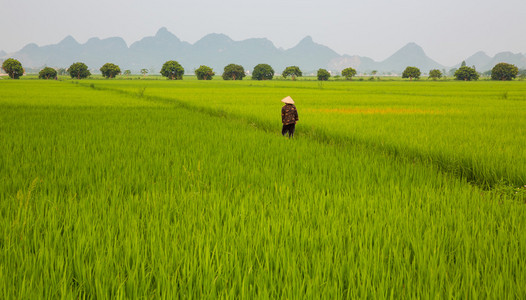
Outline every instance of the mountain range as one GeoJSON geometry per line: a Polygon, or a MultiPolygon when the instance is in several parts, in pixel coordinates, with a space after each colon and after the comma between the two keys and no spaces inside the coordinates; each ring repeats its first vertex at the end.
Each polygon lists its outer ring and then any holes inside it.
{"type": "MultiPolygon", "coordinates": [[[[176,60],[183,66],[188,75],[201,65],[211,66],[218,74],[230,63],[240,64],[247,70],[252,70],[254,66],[260,63],[269,63],[279,74],[286,66],[297,65],[306,73],[311,73],[320,68],[325,68],[334,72],[339,72],[346,67],[353,67],[360,73],[368,73],[375,70],[381,73],[392,73],[399,74],[408,66],[417,66],[424,74],[433,69],[446,69],[447,67],[429,58],[421,47],[414,43],[409,43],[386,59],[378,62],[368,57],[353,55],[340,55],[328,47],[317,43],[308,35],[295,46],[289,49],[278,48],[267,38],[253,38],[240,41],[235,41],[223,34],[210,33],[192,45],[183,41],[163,27],[153,36],[146,37],[128,46],[122,38],[116,37],[103,39],[92,38],[82,45],[69,35],[57,44],[42,46],[31,43],[16,52],[8,54],[0,50],[0,60],[8,58],[16,58],[27,68],[37,69],[44,66],[57,67],[66,67],[79,60],[88,65],[92,70],[97,71],[104,63],[111,62],[120,66],[121,70],[128,69],[135,73],[144,68],[149,69],[151,73],[157,73],[166,60],[176,60]]],[[[468,66],[475,66],[479,72],[491,69],[496,63],[503,62],[511,63],[520,68],[526,68],[526,55],[503,52],[491,57],[482,52],[478,52],[464,60],[468,66]]]]}
{"type": "MultiPolygon", "coordinates": [[[[464,60],[467,66],[475,66],[477,70],[483,70],[481,71],[491,70],[497,63],[504,62],[513,64],[520,69],[526,69],[526,54],[524,55],[519,53],[515,54],[511,52],[502,52],[497,54],[493,57],[488,56],[485,52],[480,51],[464,60]]],[[[457,68],[462,64],[458,64],[453,67],[457,68]]]]}

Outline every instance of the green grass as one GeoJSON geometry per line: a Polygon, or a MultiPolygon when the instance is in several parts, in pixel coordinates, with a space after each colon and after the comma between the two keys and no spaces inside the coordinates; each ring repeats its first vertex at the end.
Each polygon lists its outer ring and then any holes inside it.
{"type": "MultiPolygon", "coordinates": [[[[457,172],[463,164],[456,162],[455,142],[443,145],[453,130],[444,131],[434,140],[417,135],[415,144],[402,130],[431,135],[431,127],[422,126],[426,121],[447,128],[445,120],[461,132],[472,126],[462,126],[463,121],[477,123],[477,116],[486,115],[500,122],[496,132],[505,135],[486,140],[473,138],[474,147],[458,151],[476,161],[478,150],[502,163],[504,155],[487,150],[509,137],[505,131],[521,123],[509,118],[521,104],[521,84],[472,88],[457,85],[399,83],[391,88],[382,84],[336,83],[319,88],[317,83],[277,82],[161,82],[109,81],[54,82],[21,80],[0,82],[0,298],[51,298],[258,298],[524,298],[526,294],[526,205],[511,192],[482,189],[457,172]],[[279,136],[279,99],[289,94],[296,99],[300,113],[297,139],[289,140],[279,136]],[[446,114],[404,115],[337,113],[327,115],[314,109],[353,109],[359,105],[369,109],[399,108],[442,111],[446,114]],[[491,96],[500,89],[511,90],[504,106],[491,96]],[[432,154],[440,152],[454,170],[445,170],[432,154]],[[389,127],[394,131],[391,138],[381,143],[389,127]],[[474,93],[482,100],[469,105],[474,93]]],[[[497,163],[478,161],[482,167],[498,173],[497,163]]],[[[519,148],[509,148],[511,157],[521,160],[519,148]]]]}

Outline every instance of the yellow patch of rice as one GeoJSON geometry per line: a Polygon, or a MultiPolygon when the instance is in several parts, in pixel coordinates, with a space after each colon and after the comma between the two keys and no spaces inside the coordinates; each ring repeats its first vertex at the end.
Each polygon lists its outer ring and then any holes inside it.
{"type": "Polygon", "coordinates": [[[375,108],[358,107],[354,108],[338,108],[316,109],[310,109],[308,108],[304,110],[308,112],[326,113],[349,114],[443,114],[446,112],[436,110],[432,110],[400,108],[389,108],[391,107],[383,108],[375,108]]]}

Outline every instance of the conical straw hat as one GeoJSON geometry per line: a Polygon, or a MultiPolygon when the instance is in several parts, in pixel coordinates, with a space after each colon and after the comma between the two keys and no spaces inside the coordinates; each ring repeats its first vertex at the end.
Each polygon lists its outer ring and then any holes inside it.
{"type": "Polygon", "coordinates": [[[285,98],[280,101],[287,104],[294,104],[294,103],[293,99],[289,96],[285,97],[285,98]]]}

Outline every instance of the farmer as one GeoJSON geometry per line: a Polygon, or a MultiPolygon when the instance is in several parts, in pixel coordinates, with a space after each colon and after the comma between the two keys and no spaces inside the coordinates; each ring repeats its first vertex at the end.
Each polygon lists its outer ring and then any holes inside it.
{"type": "Polygon", "coordinates": [[[282,124],[283,122],[282,133],[283,137],[288,131],[288,138],[292,138],[294,134],[296,122],[299,120],[298,113],[293,100],[289,95],[280,101],[286,104],[281,109],[282,124]]]}

